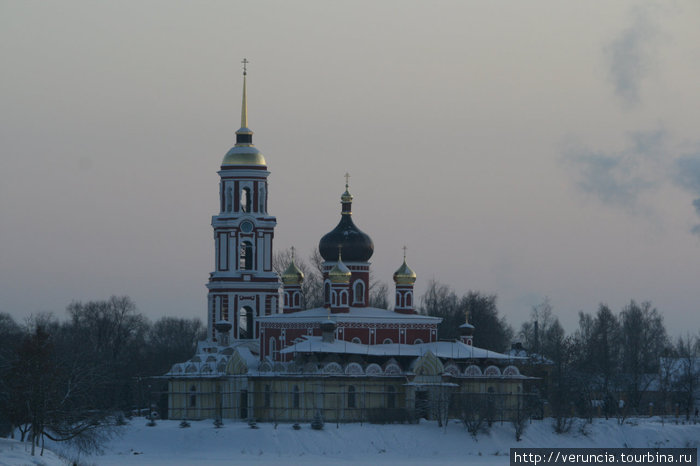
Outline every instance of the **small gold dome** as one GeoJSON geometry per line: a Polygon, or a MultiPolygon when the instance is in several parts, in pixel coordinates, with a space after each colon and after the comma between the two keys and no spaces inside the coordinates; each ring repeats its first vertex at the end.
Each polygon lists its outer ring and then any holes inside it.
{"type": "Polygon", "coordinates": [[[281,278],[284,285],[299,285],[303,282],[304,278],[304,273],[298,268],[293,259],[292,260],[287,268],[283,273],[281,278]]]}
{"type": "Polygon", "coordinates": [[[332,283],[349,283],[352,275],[351,271],[345,265],[339,257],[339,259],[335,266],[330,270],[329,274],[329,278],[332,283]]]}
{"type": "Polygon", "coordinates": [[[407,265],[405,257],[403,263],[399,268],[394,274],[393,278],[396,284],[403,285],[412,285],[415,283],[417,276],[415,272],[407,265]]]}

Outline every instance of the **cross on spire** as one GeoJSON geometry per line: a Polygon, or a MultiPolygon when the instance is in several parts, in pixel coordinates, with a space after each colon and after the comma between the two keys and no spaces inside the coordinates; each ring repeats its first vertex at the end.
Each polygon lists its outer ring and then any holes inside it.
{"type": "Polygon", "coordinates": [[[293,246],[290,247],[291,251],[292,261],[294,260],[295,256],[295,247],[293,246]]]}
{"type": "Polygon", "coordinates": [[[347,171],[345,175],[344,176],[346,181],[345,185],[347,191],[348,188],[350,175],[347,171]]]}
{"type": "Polygon", "coordinates": [[[405,244],[402,248],[403,250],[403,256],[405,262],[406,256],[407,246],[406,248],[405,244]]]}
{"type": "Polygon", "coordinates": [[[248,58],[244,58],[241,63],[243,64],[243,75],[246,76],[247,74],[247,64],[250,62],[246,59],[248,58]]]}

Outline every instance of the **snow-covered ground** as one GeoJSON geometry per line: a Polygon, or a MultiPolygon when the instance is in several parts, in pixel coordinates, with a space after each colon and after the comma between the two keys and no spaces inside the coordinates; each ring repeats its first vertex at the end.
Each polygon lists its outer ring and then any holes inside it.
{"type": "MultiPolygon", "coordinates": [[[[700,443],[700,424],[683,425],[667,420],[663,425],[658,418],[630,420],[620,427],[615,420],[596,420],[583,431],[577,426],[564,436],[553,433],[551,420],[535,421],[528,425],[521,442],[515,442],[512,425],[496,423],[488,434],[482,434],[475,441],[458,421],[452,421],[446,429],[438,427],[435,422],[423,422],[419,425],[399,425],[383,426],[367,424],[326,424],[322,431],[313,431],[307,423],[295,431],[290,424],[259,424],[256,430],[243,423],[230,421],[218,430],[210,421],[192,422],[190,428],[179,428],[179,421],[160,421],[155,427],[148,427],[142,418],[136,418],[105,446],[104,454],[80,458],[82,465],[193,465],[212,466],[238,464],[269,465],[381,464],[386,465],[452,464],[505,465],[509,463],[509,447],[698,447],[700,443]]],[[[26,465],[30,464],[66,465],[50,451],[42,457],[29,457],[29,447],[18,442],[1,439],[0,444],[0,465],[26,465]]],[[[54,444],[51,449],[74,459],[76,455],[54,444]]]]}

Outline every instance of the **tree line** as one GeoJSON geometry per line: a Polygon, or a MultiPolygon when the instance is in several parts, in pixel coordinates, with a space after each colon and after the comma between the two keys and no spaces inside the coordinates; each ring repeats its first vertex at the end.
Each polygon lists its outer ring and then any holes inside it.
{"type": "Polygon", "coordinates": [[[23,440],[31,438],[33,447],[45,438],[54,440],[83,442],[83,447],[90,447],[106,431],[102,428],[114,422],[116,412],[129,414],[136,408],[150,408],[151,398],[150,392],[159,388],[147,385],[159,382],[145,378],[166,373],[174,363],[187,360],[194,354],[197,342],[205,337],[205,329],[200,320],[164,317],[152,323],[136,309],[134,302],[128,297],[113,296],[105,301],[73,302],[67,308],[67,319],[60,321],[51,314],[36,315],[19,325],[9,314],[0,313],[0,428],[6,434],[18,429],[23,440]]]}
{"type": "Polygon", "coordinates": [[[559,424],[557,430],[566,430],[573,415],[589,418],[598,413],[607,417],[614,416],[621,420],[632,414],[675,412],[691,417],[700,381],[700,334],[688,334],[673,340],[668,336],[661,313],[649,302],[638,303],[633,300],[616,314],[606,304],[601,304],[595,313],[579,312],[578,326],[570,335],[565,332],[548,299],[531,309],[530,317],[516,332],[498,312],[496,295],[470,291],[460,297],[448,286],[432,280],[420,301],[419,313],[444,318],[438,329],[438,338],[452,340],[458,337],[458,328],[469,314],[469,322],[475,326],[474,345],[499,352],[515,349],[516,354],[528,356],[526,371],[541,378],[540,395],[559,424]]]}
{"type": "MultiPolygon", "coordinates": [[[[45,438],[90,442],[115,412],[129,413],[136,408],[151,408],[151,393],[161,390],[165,381],[151,378],[166,373],[174,363],[186,361],[195,353],[197,342],[205,338],[206,329],[200,320],[167,317],[151,322],[139,312],[131,298],[114,296],[104,301],[73,302],[66,308],[67,316],[63,321],[50,314],[40,314],[18,324],[9,314],[0,313],[0,436],[18,428],[20,433],[38,442],[45,438]]],[[[499,312],[496,295],[471,290],[460,296],[450,287],[433,280],[419,300],[418,313],[442,317],[437,333],[440,339],[455,340],[467,316],[476,329],[473,342],[475,346],[499,352],[508,352],[516,341],[520,352],[528,356],[524,372],[541,378],[537,393],[557,421],[557,429],[566,430],[573,414],[590,418],[596,413],[621,418],[631,414],[647,413],[653,402],[658,410],[670,406],[690,417],[698,388],[700,348],[698,335],[687,335],[673,341],[667,334],[661,313],[648,302],[631,302],[617,313],[602,303],[595,313],[580,312],[578,327],[567,335],[547,300],[532,308],[530,318],[516,331],[499,312]]],[[[316,252],[308,262],[296,257],[295,261],[306,277],[303,286],[305,308],[323,306],[322,258],[316,252]]],[[[370,305],[387,309],[389,302],[387,285],[370,278],[370,305]]],[[[275,270],[281,274],[291,260],[291,251],[282,251],[274,257],[275,270]]]]}

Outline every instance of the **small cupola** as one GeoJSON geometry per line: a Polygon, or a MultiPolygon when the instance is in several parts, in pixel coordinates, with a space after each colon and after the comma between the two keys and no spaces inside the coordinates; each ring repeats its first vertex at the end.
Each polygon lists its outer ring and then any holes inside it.
{"type": "Polygon", "coordinates": [[[334,266],[330,271],[328,275],[331,283],[336,284],[348,284],[352,275],[350,270],[342,261],[342,257],[341,253],[342,247],[339,247],[337,263],[334,266]]]}
{"type": "Polygon", "coordinates": [[[341,252],[343,247],[339,247],[337,261],[333,268],[329,271],[328,276],[330,283],[330,308],[332,313],[348,313],[350,309],[350,282],[352,277],[352,273],[348,267],[343,263],[341,252]]]}
{"type": "Polygon", "coordinates": [[[467,311],[465,318],[465,323],[460,325],[459,328],[460,340],[465,344],[471,346],[473,345],[473,337],[475,329],[473,325],[469,323],[469,315],[467,311]]]}
{"type": "Polygon", "coordinates": [[[406,264],[406,247],[404,246],[404,252],[403,263],[396,271],[393,276],[393,279],[395,283],[396,292],[395,294],[396,298],[394,308],[395,312],[403,314],[415,314],[414,301],[413,297],[414,291],[414,285],[417,277],[415,272],[406,264]]]}
{"type": "Polygon", "coordinates": [[[304,275],[303,271],[299,269],[295,262],[294,251],[295,253],[294,247],[292,247],[292,255],[291,260],[287,268],[281,275],[281,280],[283,284],[283,312],[286,313],[299,312],[302,308],[302,286],[304,279],[304,275]]]}
{"type": "Polygon", "coordinates": [[[282,283],[286,286],[291,285],[301,285],[305,279],[303,271],[299,269],[295,263],[294,256],[294,252],[292,252],[292,257],[290,263],[281,276],[282,283]]]}

